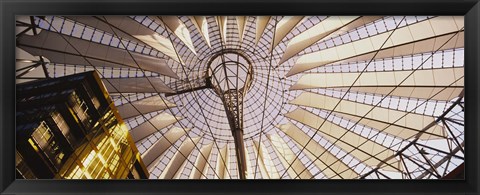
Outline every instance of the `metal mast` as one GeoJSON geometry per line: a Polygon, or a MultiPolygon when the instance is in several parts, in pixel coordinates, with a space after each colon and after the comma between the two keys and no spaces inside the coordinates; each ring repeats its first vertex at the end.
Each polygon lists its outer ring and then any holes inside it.
{"type": "Polygon", "coordinates": [[[240,179],[246,179],[246,172],[247,170],[246,166],[245,149],[243,137],[244,134],[243,129],[243,100],[253,81],[253,67],[246,57],[240,53],[232,51],[227,51],[213,57],[209,69],[209,78],[206,83],[210,83],[216,93],[220,98],[222,100],[230,128],[234,139],[239,175],[240,179]]]}
{"type": "Polygon", "coordinates": [[[243,118],[243,104],[245,96],[252,85],[253,77],[253,66],[249,59],[238,50],[225,50],[211,57],[208,63],[208,70],[196,78],[191,78],[193,85],[189,86],[182,81],[174,83],[172,88],[176,89],[176,93],[167,93],[166,96],[176,95],[209,88],[213,90],[222,101],[230,128],[234,141],[240,180],[241,179],[246,179],[246,173],[247,169],[246,164],[246,155],[243,137],[244,133],[243,118]]]}

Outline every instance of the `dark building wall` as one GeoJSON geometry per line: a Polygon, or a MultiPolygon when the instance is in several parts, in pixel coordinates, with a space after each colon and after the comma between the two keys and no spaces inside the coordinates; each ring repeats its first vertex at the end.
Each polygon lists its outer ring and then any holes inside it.
{"type": "Polygon", "coordinates": [[[125,125],[109,96],[97,73],[93,71],[54,79],[41,80],[17,85],[17,121],[16,136],[18,156],[17,161],[17,177],[22,178],[79,178],[88,179],[101,178],[106,179],[113,178],[117,179],[128,178],[148,178],[148,172],[145,167],[125,125]],[[29,174],[28,169],[32,172],[34,177],[29,174]]]}

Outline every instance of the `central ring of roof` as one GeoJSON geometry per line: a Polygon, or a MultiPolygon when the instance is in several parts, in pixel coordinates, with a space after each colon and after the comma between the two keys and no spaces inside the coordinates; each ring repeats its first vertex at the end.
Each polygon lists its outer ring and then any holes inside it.
{"type": "Polygon", "coordinates": [[[250,60],[244,55],[239,52],[231,50],[233,51],[228,51],[222,52],[212,57],[208,65],[208,77],[214,88],[223,95],[228,91],[232,90],[243,94],[247,92],[251,88],[254,74],[252,64],[250,60]]]}
{"type": "MultiPolygon", "coordinates": [[[[275,120],[281,114],[280,112],[285,104],[284,95],[286,88],[283,82],[281,75],[277,70],[271,69],[268,75],[269,60],[256,54],[252,51],[245,49],[238,49],[233,45],[226,44],[227,49],[221,49],[211,53],[204,54],[204,58],[198,62],[197,72],[205,72],[209,75],[217,70],[223,70],[221,63],[234,64],[240,68],[239,73],[250,74],[251,78],[248,84],[248,93],[244,94],[244,108],[243,112],[244,128],[244,139],[251,139],[256,137],[261,133],[267,133],[271,131],[275,128],[275,120]],[[270,87],[265,91],[268,81],[270,87]],[[264,119],[262,123],[262,115],[264,119]]],[[[213,89],[205,89],[174,96],[172,96],[174,102],[181,102],[183,105],[179,111],[190,120],[190,124],[194,124],[192,132],[199,135],[203,135],[205,139],[214,140],[221,142],[232,142],[231,130],[226,115],[222,100],[213,89]]],[[[239,88],[243,87],[243,82],[239,88]]]]}

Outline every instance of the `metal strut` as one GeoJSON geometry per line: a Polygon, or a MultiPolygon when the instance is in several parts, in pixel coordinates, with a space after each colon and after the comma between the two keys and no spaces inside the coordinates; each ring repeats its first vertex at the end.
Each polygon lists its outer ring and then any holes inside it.
{"type": "Polygon", "coordinates": [[[240,179],[246,179],[246,161],[245,154],[246,156],[243,137],[244,133],[243,132],[243,96],[241,93],[237,93],[237,90],[227,90],[221,98],[225,109],[227,118],[231,129],[234,140],[236,152],[237,162],[239,173],[240,179]],[[225,93],[230,93],[230,96],[227,94],[225,93]],[[225,97],[231,97],[230,99],[225,97]]]}
{"type": "Polygon", "coordinates": [[[212,89],[222,101],[226,114],[234,141],[236,153],[238,170],[240,179],[246,179],[246,173],[247,171],[245,146],[243,137],[244,133],[243,122],[243,99],[251,85],[253,80],[253,68],[250,61],[242,54],[232,50],[216,54],[209,62],[209,68],[207,72],[202,72],[190,79],[189,83],[182,81],[177,81],[169,84],[169,87],[176,91],[172,93],[166,93],[165,96],[169,96],[182,94],[204,89],[212,89]],[[221,62],[212,65],[215,59],[222,59],[221,62]],[[225,61],[225,55],[230,55],[229,59],[225,61]],[[243,76],[242,79],[238,77],[243,76]]]}

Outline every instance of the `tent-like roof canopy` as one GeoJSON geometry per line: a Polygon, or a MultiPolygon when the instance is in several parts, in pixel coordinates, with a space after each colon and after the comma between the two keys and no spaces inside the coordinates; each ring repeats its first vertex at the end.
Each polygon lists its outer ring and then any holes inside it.
{"type": "MultiPolygon", "coordinates": [[[[222,53],[241,54],[243,61],[251,63],[253,77],[250,87],[243,98],[243,118],[247,173],[248,179],[314,179],[441,178],[464,161],[464,16],[208,16],[49,16],[43,17],[17,16],[17,82],[24,82],[34,79],[53,78],[96,69],[124,119],[150,173],[151,179],[189,178],[194,179],[239,179],[234,141],[222,100],[214,90],[204,85],[210,64],[222,53]]],[[[230,61],[238,61],[241,57],[231,57],[230,61]]]]}

